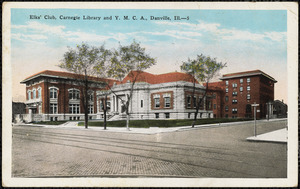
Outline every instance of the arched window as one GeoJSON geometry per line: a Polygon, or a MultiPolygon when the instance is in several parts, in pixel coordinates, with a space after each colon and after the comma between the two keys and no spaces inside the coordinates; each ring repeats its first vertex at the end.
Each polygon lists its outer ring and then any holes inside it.
{"type": "Polygon", "coordinates": [[[41,88],[40,87],[37,89],[38,93],[38,98],[41,98],[41,88]]]}
{"type": "Polygon", "coordinates": [[[28,96],[28,100],[32,99],[31,98],[31,90],[28,90],[27,92],[28,96]]]}
{"type": "Polygon", "coordinates": [[[77,89],[70,89],[69,92],[69,99],[79,99],[80,97],[79,92],[81,92],[77,89]]]}
{"type": "Polygon", "coordinates": [[[57,99],[57,90],[58,92],[57,88],[50,88],[50,99],[57,99]]]}
{"type": "Polygon", "coordinates": [[[36,97],[36,89],[33,89],[32,93],[33,91],[33,99],[37,98],[36,97]]]}

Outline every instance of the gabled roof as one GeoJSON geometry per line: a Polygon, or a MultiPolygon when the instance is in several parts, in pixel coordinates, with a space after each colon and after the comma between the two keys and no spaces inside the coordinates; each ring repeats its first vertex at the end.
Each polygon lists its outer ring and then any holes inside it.
{"type": "Polygon", "coordinates": [[[221,77],[220,79],[222,80],[236,78],[244,77],[253,76],[262,75],[273,81],[275,83],[277,82],[274,78],[269,75],[265,73],[260,70],[251,70],[253,71],[248,71],[242,72],[232,73],[223,75],[222,79],[221,77]]]}
{"type": "MultiPolygon", "coordinates": [[[[56,71],[48,70],[44,70],[28,77],[22,81],[20,82],[22,83],[26,83],[26,82],[38,77],[43,77],[41,76],[48,77],[56,78],[67,79],[77,79],[81,77],[84,78],[84,75],[71,73],[69,72],[56,71]]],[[[97,78],[99,77],[88,76],[88,80],[98,82],[105,82],[109,84],[109,85],[113,85],[114,82],[118,83],[118,81],[113,79],[97,78]]]]}
{"type": "MultiPolygon", "coordinates": [[[[156,84],[172,82],[183,81],[189,82],[193,83],[194,79],[194,77],[189,74],[185,73],[178,72],[174,72],[163,74],[151,74],[146,72],[138,71],[132,71],[123,79],[121,83],[125,83],[129,81],[131,81],[137,76],[136,82],[145,82],[151,84],[156,84]]],[[[195,83],[198,83],[197,79],[196,81],[195,79],[195,83]]]]}

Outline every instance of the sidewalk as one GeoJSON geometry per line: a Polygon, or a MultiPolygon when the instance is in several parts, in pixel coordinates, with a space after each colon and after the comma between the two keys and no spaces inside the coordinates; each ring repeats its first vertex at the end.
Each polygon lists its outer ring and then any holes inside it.
{"type": "Polygon", "coordinates": [[[255,136],[249,137],[246,139],[249,141],[267,142],[274,142],[283,143],[287,143],[287,135],[288,133],[286,128],[282,129],[267,133],[255,136]]]}

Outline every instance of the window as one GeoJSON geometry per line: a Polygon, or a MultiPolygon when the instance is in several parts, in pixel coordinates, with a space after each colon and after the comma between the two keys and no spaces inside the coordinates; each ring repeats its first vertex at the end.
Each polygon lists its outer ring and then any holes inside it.
{"type": "Polygon", "coordinates": [[[233,88],[236,88],[237,86],[236,82],[235,84],[234,82],[232,85],[233,88]]]}
{"type": "Polygon", "coordinates": [[[143,100],[141,100],[141,108],[143,108],[143,100]]]}
{"type": "Polygon", "coordinates": [[[247,78],[247,83],[250,83],[250,78],[247,78]]]}
{"type": "Polygon", "coordinates": [[[155,113],[155,118],[159,119],[157,118],[159,118],[159,113],[155,113]]]}
{"type": "Polygon", "coordinates": [[[240,87],[240,92],[244,91],[243,90],[243,87],[240,87]]]}
{"type": "Polygon", "coordinates": [[[69,113],[74,114],[79,114],[80,110],[79,109],[79,104],[69,104],[69,113]]]}
{"type": "Polygon", "coordinates": [[[212,105],[214,106],[214,109],[216,109],[216,104],[212,105]]]}
{"type": "Polygon", "coordinates": [[[48,113],[53,114],[57,114],[57,104],[51,103],[50,104],[50,112],[48,113]]]}
{"type": "Polygon", "coordinates": [[[232,94],[233,96],[237,96],[237,92],[235,90],[232,94]]]}
{"type": "Polygon", "coordinates": [[[165,113],[165,118],[170,118],[170,113],[165,113]]]}
{"type": "Polygon", "coordinates": [[[227,81],[229,80],[225,81],[226,86],[228,86],[229,82],[227,81]]]}
{"type": "Polygon", "coordinates": [[[247,91],[250,91],[250,86],[247,86],[247,91]]]}
{"type": "Polygon", "coordinates": [[[170,107],[170,103],[171,95],[170,93],[165,93],[164,95],[163,93],[164,102],[164,106],[165,108],[169,108],[170,107]]]}
{"type": "Polygon", "coordinates": [[[197,104],[195,95],[193,98],[193,107],[196,108],[196,104],[197,104]]]}
{"type": "Polygon", "coordinates": [[[243,83],[243,79],[240,79],[240,83],[243,83]]]}
{"type": "Polygon", "coordinates": [[[191,113],[188,113],[188,118],[191,118],[191,113]]]}
{"type": "Polygon", "coordinates": [[[228,96],[225,96],[225,101],[228,102],[228,96]]]}
{"type": "Polygon", "coordinates": [[[158,94],[154,95],[154,104],[155,108],[159,108],[160,106],[160,96],[161,95],[158,94]]]}
{"type": "Polygon", "coordinates": [[[251,98],[250,94],[247,94],[247,100],[250,100],[251,98]]]}
{"type": "Polygon", "coordinates": [[[41,88],[38,88],[38,98],[41,98],[41,88]]]}
{"type": "Polygon", "coordinates": [[[88,112],[89,114],[93,114],[94,113],[93,109],[94,111],[93,105],[88,105],[88,112]]]}
{"type": "Polygon", "coordinates": [[[71,89],[70,91],[69,89],[69,99],[79,99],[79,90],[75,89],[71,89]]]}
{"type": "MultiPolygon", "coordinates": [[[[93,91],[89,91],[88,98],[89,101],[94,101],[94,98],[93,91]]],[[[78,94],[78,100],[79,98],[79,92],[78,94]]]]}
{"type": "Polygon", "coordinates": [[[190,108],[191,106],[191,96],[187,96],[187,107],[190,108]]]}
{"type": "Polygon", "coordinates": [[[29,89],[27,93],[28,95],[28,100],[32,99],[31,98],[31,91],[29,89]]]}
{"type": "Polygon", "coordinates": [[[229,109],[228,106],[225,106],[225,110],[227,113],[229,109]]]}
{"type": "Polygon", "coordinates": [[[225,89],[226,93],[228,93],[228,88],[225,89]]]}
{"type": "Polygon", "coordinates": [[[57,89],[55,88],[50,88],[50,99],[57,99],[57,89]]]}
{"type": "Polygon", "coordinates": [[[232,104],[237,104],[237,99],[233,99],[232,102],[232,104]]]}
{"type": "Polygon", "coordinates": [[[33,89],[32,93],[33,91],[33,99],[36,99],[36,89],[33,89]]]}
{"type": "Polygon", "coordinates": [[[232,114],[237,114],[237,108],[233,108],[232,110],[232,114]]]}

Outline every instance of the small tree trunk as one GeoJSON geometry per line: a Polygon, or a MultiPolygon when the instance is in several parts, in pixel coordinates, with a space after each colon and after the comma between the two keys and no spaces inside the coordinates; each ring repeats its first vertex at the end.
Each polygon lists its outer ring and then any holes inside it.
{"type": "Polygon", "coordinates": [[[85,104],[84,103],[85,108],[85,127],[87,130],[88,126],[88,82],[87,73],[85,69],[85,98],[84,96],[85,100],[84,98],[85,104]]]}
{"type": "Polygon", "coordinates": [[[107,105],[107,95],[105,95],[105,102],[102,103],[104,106],[103,110],[104,114],[104,130],[106,130],[106,119],[107,105]]]}
{"type": "Polygon", "coordinates": [[[197,106],[196,110],[192,124],[192,128],[194,128],[195,122],[196,122],[199,109],[197,106]]]}
{"type": "Polygon", "coordinates": [[[127,112],[126,123],[126,129],[129,130],[130,130],[129,127],[130,116],[127,112]]]}

